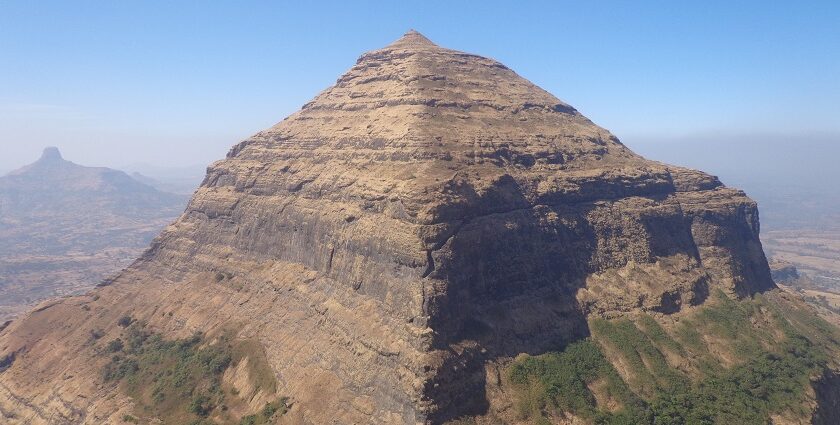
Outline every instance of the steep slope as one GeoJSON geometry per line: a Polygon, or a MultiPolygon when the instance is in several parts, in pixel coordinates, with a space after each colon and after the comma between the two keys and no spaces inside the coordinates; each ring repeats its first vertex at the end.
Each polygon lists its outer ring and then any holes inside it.
{"type": "MultiPolygon", "coordinates": [[[[119,417],[132,409],[131,401],[102,382],[97,371],[107,362],[88,333],[102,329],[102,342],[121,334],[116,319],[128,314],[170,338],[183,338],[198,330],[210,335],[234,331],[235,339],[259,341],[277,380],[276,394],[291,397],[292,409],[282,419],[290,423],[436,423],[489,410],[487,378],[496,365],[522,352],[539,354],[589,335],[587,316],[613,317],[634,311],[673,313],[704,302],[713,289],[737,298],[774,287],[761,246],[756,204],[707,174],[645,160],[572,108],[494,60],[439,47],[414,31],[389,46],[366,54],[331,87],[284,121],[236,145],[224,160],[214,163],[183,215],[156,239],[150,249],[107,287],[36,310],[0,333],[1,353],[16,353],[0,376],[0,412],[37,423],[55,421],[98,423],[119,417]]],[[[267,398],[250,400],[253,411],[267,398]]]]}
{"type": "Polygon", "coordinates": [[[100,280],[128,265],[163,227],[177,217],[186,202],[185,197],[161,192],[132,179],[123,172],[101,167],[86,167],[64,160],[56,147],[46,148],[38,161],[0,178],[0,261],[0,309],[16,310],[48,297],[86,291],[100,280]]]}
{"type": "Polygon", "coordinates": [[[777,424],[834,423],[840,412],[835,399],[838,389],[836,356],[840,348],[840,331],[822,319],[797,296],[775,290],[736,301],[717,291],[702,305],[669,315],[662,315],[639,312],[612,319],[589,317],[592,336],[565,347],[562,351],[535,356],[521,355],[501,373],[493,388],[492,407],[481,419],[488,423],[519,423],[674,424],[777,424]]]}

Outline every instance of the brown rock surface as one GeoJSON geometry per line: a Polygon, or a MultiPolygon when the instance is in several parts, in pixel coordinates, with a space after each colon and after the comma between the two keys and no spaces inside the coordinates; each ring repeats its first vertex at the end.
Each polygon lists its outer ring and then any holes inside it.
{"type": "Polygon", "coordinates": [[[224,160],[214,163],[183,215],[157,238],[149,251],[95,296],[70,298],[32,312],[0,333],[0,354],[17,353],[9,368],[0,374],[0,416],[17,423],[103,423],[123,412],[131,402],[102,384],[97,371],[103,361],[82,344],[92,327],[114,332],[116,318],[127,313],[174,337],[237,324],[241,336],[261,340],[278,380],[278,393],[292,397],[293,410],[283,418],[290,423],[436,423],[487,408],[485,365],[523,352],[540,353],[587,334],[585,314],[615,315],[638,309],[669,313],[704,300],[711,287],[743,296],[773,286],[758,237],[758,215],[754,201],[707,174],[645,160],[571,107],[494,60],[439,47],[414,31],[395,43],[365,55],[331,87],[284,121],[236,145],[224,160]],[[215,273],[233,276],[217,283],[215,273]]]}

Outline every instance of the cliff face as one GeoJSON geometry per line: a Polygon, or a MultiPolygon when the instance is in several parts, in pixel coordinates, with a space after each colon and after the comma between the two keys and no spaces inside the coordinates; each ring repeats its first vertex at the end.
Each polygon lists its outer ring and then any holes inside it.
{"type": "Polygon", "coordinates": [[[68,420],[98,423],[127,409],[128,399],[103,401],[108,389],[96,380],[97,361],[81,343],[89,329],[99,326],[112,333],[117,316],[129,313],[171,336],[235,326],[241,336],[260,340],[278,380],[278,393],[291,396],[295,406],[285,419],[293,423],[435,423],[487,409],[485,365],[524,352],[537,354],[587,335],[586,315],[612,316],[638,310],[670,313],[703,301],[713,288],[741,296],[774,287],[759,240],[756,203],[708,174],[645,160],[571,107],[494,60],[438,47],[418,33],[411,32],[386,48],[367,53],[331,87],[284,121],[236,145],[224,160],[214,163],[183,215],[155,240],[144,256],[95,296],[63,300],[10,325],[0,336],[1,353],[17,353],[13,362],[0,376],[0,413],[47,423],[57,412],[68,420]],[[63,364],[53,364],[55,342],[61,340],[63,364]]]}

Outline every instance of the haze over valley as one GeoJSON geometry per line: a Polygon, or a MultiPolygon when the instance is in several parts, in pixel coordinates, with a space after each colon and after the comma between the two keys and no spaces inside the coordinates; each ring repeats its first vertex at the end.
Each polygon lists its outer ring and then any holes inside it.
{"type": "Polygon", "coordinates": [[[147,248],[153,237],[182,212],[188,196],[161,192],[119,171],[102,167],[87,167],[65,160],[56,147],[47,147],[38,161],[0,177],[0,267],[0,322],[47,298],[82,293],[131,263],[147,248]]]}

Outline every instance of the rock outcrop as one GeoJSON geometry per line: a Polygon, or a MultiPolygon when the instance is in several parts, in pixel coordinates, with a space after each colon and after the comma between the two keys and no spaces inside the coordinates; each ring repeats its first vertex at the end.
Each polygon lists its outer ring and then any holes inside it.
{"type": "Polygon", "coordinates": [[[225,159],[212,164],[184,214],[155,240],[151,248],[108,286],[87,297],[71,298],[30,313],[0,333],[0,354],[16,353],[9,367],[0,374],[0,414],[40,422],[56,421],[100,423],[124,410],[130,401],[108,393],[96,374],[97,360],[83,344],[89,328],[100,327],[111,333],[117,317],[128,313],[173,336],[236,325],[241,335],[261,341],[278,380],[278,392],[290,396],[295,404],[285,419],[291,423],[437,423],[487,409],[487,365],[522,352],[541,353],[587,335],[586,315],[613,316],[636,310],[670,313],[701,302],[715,287],[738,297],[774,287],[760,241],[756,203],[708,174],[645,160],[572,108],[495,60],[438,47],[420,34],[411,31],[390,46],[367,53],[331,87],[278,124],[236,145],[225,159]]]}

